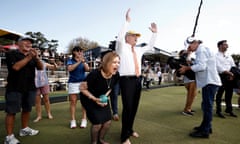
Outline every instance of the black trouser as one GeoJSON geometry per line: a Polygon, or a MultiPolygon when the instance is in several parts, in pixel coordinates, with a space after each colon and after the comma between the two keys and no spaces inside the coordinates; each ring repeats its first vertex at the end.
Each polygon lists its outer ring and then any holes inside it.
{"type": "Polygon", "coordinates": [[[159,78],[158,85],[161,85],[162,77],[157,77],[159,78]]]}
{"type": "Polygon", "coordinates": [[[222,96],[225,91],[225,99],[226,107],[225,112],[229,113],[232,112],[232,99],[233,91],[234,81],[232,80],[228,80],[230,79],[226,76],[228,75],[220,74],[220,77],[222,82],[222,86],[220,87],[219,88],[216,95],[216,113],[221,112],[221,108],[222,96]]]}
{"type": "Polygon", "coordinates": [[[150,87],[149,86],[151,82],[151,80],[147,80],[146,83],[146,88],[149,89],[150,87]]]}
{"type": "Polygon", "coordinates": [[[121,77],[120,78],[120,85],[122,100],[123,109],[122,112],[122,122],[121,141],[123,142],[127,140],[132,134],[134,132],[133,130],[133,126],[139,103],[141,92],[142,87],[141,84],[141,78],[137,78],[136,76],[123,76],[121,77]]]}

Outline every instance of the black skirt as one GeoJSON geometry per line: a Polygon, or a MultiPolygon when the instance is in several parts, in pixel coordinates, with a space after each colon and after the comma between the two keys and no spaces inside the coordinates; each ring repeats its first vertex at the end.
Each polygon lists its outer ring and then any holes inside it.
{"type": "Polygon", "coordinates": [[[109,103],[109,101],[108,100],[108,105],[104,107],[99,106],[97,103],[92,100],[91,100],[81,93],[80,94],[80,101],[84,108],[86,109],[87,117],[91,123],[95,125],[98,124],[102,124],[110,120],[111,120],[111,111],[109,103]]]}

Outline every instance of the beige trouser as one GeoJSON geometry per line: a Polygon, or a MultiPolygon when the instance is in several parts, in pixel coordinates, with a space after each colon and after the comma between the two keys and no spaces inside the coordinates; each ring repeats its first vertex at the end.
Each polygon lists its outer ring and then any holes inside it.
{"type": "Polygon", "coordinates": [[[187,83],[186,82],[185,87],[187,91],[186,103],[185,106],[184,111],[188,111],[191,112],[192,108],[192,104],[194,100],[194,99],[197,94],[196,82],[194,81],[192,82],[187,83]]]}

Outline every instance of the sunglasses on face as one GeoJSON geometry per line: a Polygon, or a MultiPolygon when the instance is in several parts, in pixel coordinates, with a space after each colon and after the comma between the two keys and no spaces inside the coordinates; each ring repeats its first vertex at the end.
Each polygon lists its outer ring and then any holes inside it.
{"type": "Polygon", "coordinates": [[[83,52],[83,50],[78,49],[76,50],[73,51],[79,52],[83,52]]]}

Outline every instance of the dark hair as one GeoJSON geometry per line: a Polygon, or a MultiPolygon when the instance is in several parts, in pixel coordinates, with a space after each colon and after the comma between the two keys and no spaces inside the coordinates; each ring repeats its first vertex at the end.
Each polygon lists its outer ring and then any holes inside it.
{"type": "Polygon", "coordinates": [[[227,42],[227,40],[222,40],[217,43],[217,47],[219,48],[222,44],[227,42]]]}
{"type": "Polygon", "coordinates": [[[73,46],[72,52],[73,57],[75,57],[75,54],[73,52],[76,51],[82,51],[83,49],[79,46],[75,46],[74,48],[73,46]]]}

